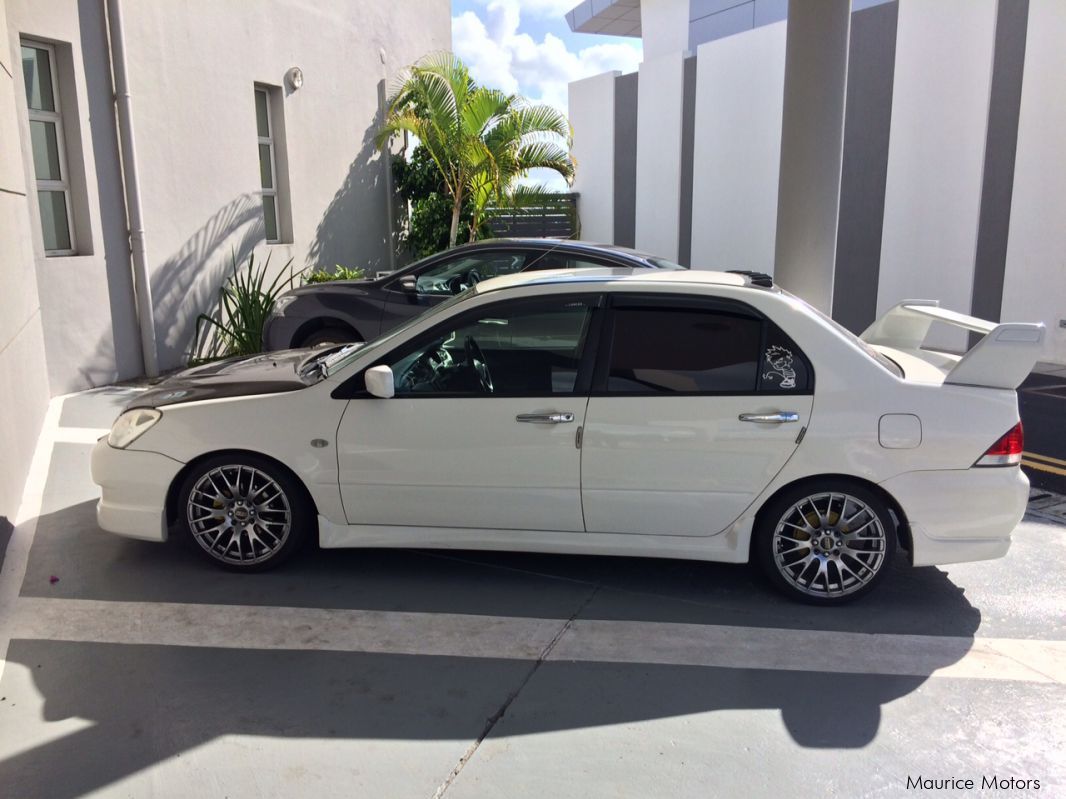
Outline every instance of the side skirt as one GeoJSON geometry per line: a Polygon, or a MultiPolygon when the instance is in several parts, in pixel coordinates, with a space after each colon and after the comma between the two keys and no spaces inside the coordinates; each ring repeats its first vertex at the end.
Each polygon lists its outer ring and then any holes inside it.
{"type": "Polygon", "coordinates": [[[322,548],[416,548],[535,552],[555,554],[572,554],[658,557],[736,563],[747,562],[750,525],[737,525],[720,535],[698,538],[693,537],[524,530],[513,530],[373,525],[338,525],[319,515],[319,541],[322,548]]]}

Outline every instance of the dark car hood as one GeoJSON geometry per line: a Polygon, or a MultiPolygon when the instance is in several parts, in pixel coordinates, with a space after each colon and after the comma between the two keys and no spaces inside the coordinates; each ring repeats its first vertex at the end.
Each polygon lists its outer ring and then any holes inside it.
{"type": "Polygon", "coordinates": [[[305,388],[309,383],[298,376],[296,367],[311,355],[311,349],[292,349],[247,357],[243,356],[204,364],[175,374],[136,397],[127,408],[156,407],[210,399],[284,392],[305,388]]]}

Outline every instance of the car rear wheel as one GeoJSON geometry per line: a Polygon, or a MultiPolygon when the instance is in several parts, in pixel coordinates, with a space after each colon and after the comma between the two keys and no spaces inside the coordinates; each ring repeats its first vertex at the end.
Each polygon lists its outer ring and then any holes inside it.
{"type": "Polygon", "coordinates": [[[833,605],[851,601],[869,592],[883,579],[895,551],[895,526],[885,502],[873,492],[858,484],[840,480],[800,486],[786,491],[763,510],[755,533],[754,548],[755,558],[772,583],[787,595],[812,604],[833,605]]]}
{"type": "Polygon", "coordinates": [[[339,327],[329,327],[313,332],[300,343],[300,347],[322,347],[355,342],[362,340],[351,330],[339,327]]]}
{"type": "Polygon", "coordinates": [[[238,571],[260,571],[275,567],[290,557],[305,540],[314,523],[314,512],[303,488],[286,470],[267,460],[248,455],[233,455],[211,458],[198,465],[185,479],[179,495],[181,522],[196,547],[217,564],[238,571]]]}

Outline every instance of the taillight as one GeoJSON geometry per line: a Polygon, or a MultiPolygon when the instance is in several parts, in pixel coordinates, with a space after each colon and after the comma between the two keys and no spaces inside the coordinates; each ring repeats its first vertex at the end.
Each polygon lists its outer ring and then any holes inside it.
{"type": "Polygon", "coordinates": [[[1018,422],[1013,428],[996,441],[974,465],[979,466],[1005,466],[1021,464],[1024,442],[1022,422],[1018,422]]]}

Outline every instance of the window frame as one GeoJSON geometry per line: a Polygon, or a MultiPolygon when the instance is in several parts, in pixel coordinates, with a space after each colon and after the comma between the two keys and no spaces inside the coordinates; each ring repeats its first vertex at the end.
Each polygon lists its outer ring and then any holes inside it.
{"type": "Polygon", "coordinates": [[[43,122],[55,124],[56,140],[60,173],[60,180],[39,179],[36,173],[36,165],[32,163],[32,128],[30,132],[31,160],[37,197],[37,211],[42,245],[46,257],[58,257],[76,255],[78,250],[70,182],[70,177],[58,77],[58,64],[54,45],[35,39],[24,37],[19,40],[21,66],[21,47],[42,50],[48,55],[54,112],[30,108],[27,86],[23,85],[27,95],[26,103],[28,122],[43,122]],[[41,192],[63,192],[68,235],[71,247],[64,249],[48,249],[45,243],[43,220],[40,215],[40,196],[41,192]]]}
{"type": "Polygon", "coordinates": [[[810,359],[796,344],[796,355],[806,366],[808,377],[807,388],[794,391],[760,391],[758,374],[762,367],[770,325],[775,327],[791,341],[790,336],[768,316],[748,304],[731,298],[663,293],[625,292],[612,292],[607,295],[606,313],[599,334],[599,345],[589,396],[600,398],[625,398],[660,399],[674,397],[799,396],[813,395],[815,390],[815,371],[810,359]],[[674,308],[723,313],[735,316],[745,316],[761,321],[761,327],[757,366],[756,384],[752,391],[704,391],[634,392],[610,391],[608,386],[616,320],[615,310],[620,308],[647,308],[651,309],[674,308]]]}
{"type": "Polygon", "coordinates": [[[271,88],[265,85],[255,83],[254,88],[253,100],[260,92],[264,95],[266,114],[267,130],[268,136],[259,136],[257,107],[254,106],[256,122],[257,140],[256,165],[260,164],[258,147],[262,145],[268,146],[270,155],[271,181],[272,185],[270,189],[262,187],[262,176],[260,167],[260,186],[259,193],[262,205],[266,197],[271,197],[274,209],[275,238],[270,239],[266,227],[265,208],[263,211],[264,233],[266,244],[277,244],[282,243],[281,232],[281,212],[279,194],[279,179],[277,165],[275,138],[275,125],[273,116],[271,88]]]}
{"type": "Polygon", "coordinates": [[[562,305],[568,302],[579,301],[587,303],[592,315],[585,338],[584,349],[578,362],[574,391],[563,393],[537,393],[527,392],[482,394],[466,392],[396,394],[395,399],[508,399],[525,398],[536,399],[588,397],[594,377],[594,370],[604,327],[606,307],[604,294],[599,292],[581,292],[539,295],[497,300],[451,316],[430,328],[398,344],[387,352],[382,353],[347,379],[330,394],[334,400],[377,399],[365,389],[365,372],[374,366],[390,364],[409,355],[416,349],[443,333],[463,326],[480,317],[502,312],[514,306],[554,301],[562,305]]]}

